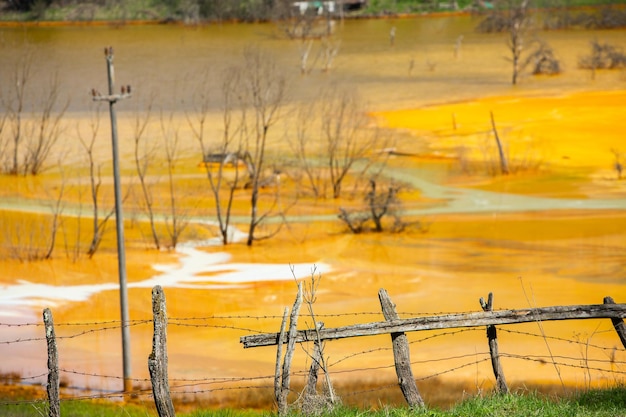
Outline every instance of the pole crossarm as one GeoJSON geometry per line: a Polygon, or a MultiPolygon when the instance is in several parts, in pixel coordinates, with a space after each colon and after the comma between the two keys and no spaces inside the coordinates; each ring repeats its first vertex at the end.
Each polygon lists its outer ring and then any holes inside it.
{"type": "Polygon", "coordinates": [[[98,92],[96,91],[92,91],[93,102],[94,101],[106,101],[110,103],[115,103],[120,100],[126,99],[132,97],[132,93],[127,93],[108,95],[102,95],[98,92]]]}
{"type": "MultiPolygon", "coordinates": [[[[301,330],[297,332],[296,341],[300,343],[318,340],[328,340],[403,332],[497,325],[549,321],[584,319],[622,319],[626,317],[626,304],[595,304],[587,305],[557,306],[512,310],[503,310],[421,317],[360,324],[334,328],[324,328],[318,331],[312,330],[301,330]]],[[[279,341],[279,333],[267,333],[240,337],[240,342],[246,348],[277,345],[279,341]]],[[[286,343],[286,337],[280,343],[286,343]]]]}

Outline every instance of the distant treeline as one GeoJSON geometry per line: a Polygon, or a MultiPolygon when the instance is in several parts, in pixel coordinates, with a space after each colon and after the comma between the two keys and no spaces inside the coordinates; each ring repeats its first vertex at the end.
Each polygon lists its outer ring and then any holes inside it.
{"type": "MultiPolygon", "coordinates": [[[[148,20],[193,22],[202,21],[265,21],[278,20],[292,17],[301,12],[294,5],[295,0],[89,0],[0,0],[0,15],[2,20],[54,20],[77,21],[102,20],[148,20]]],[[[335,0],[334,14],[341,12],[358,16],[374,16],[446,10],[489,10],[493,8],[502,8],[521,0],[335,0]]],[[[579,6],[623,5],[626,0],[533,0],[533,7],[544,8],[567,8],[579,6]]],[[[318,13],[316,9],[310,7],[309,12],[318,13]]]]}

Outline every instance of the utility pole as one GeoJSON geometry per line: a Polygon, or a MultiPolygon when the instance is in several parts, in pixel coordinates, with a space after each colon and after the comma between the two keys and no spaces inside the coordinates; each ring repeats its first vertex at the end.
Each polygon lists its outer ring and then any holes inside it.
{"type": "Polygon", "coordinates": [[[120,300],[122,331],[123,377],[123,391],[128,392],[132,391],[131,368],[129,314],[127,288],[123,217],[118,145],[116,113],[114,106],[117,101],[131,97],[131,85],[121,86],[121,94],[114,94],[113,47],[105,47],[105,56],[107,63],[108,87],[108,95],[103,95],[93,88],[91,92],[94,101],[109,101],[109,106],[111,123],[115,203],[118,258],[118,269],[120,288],[120,300]]]}

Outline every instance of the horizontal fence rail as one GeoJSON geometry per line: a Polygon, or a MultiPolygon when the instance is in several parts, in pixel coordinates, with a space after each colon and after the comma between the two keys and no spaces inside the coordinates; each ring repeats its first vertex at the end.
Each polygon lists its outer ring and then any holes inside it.
{"type": "MultiPolygon", "coordinates": [[[[597,304],[589,305],[556,306],[526,309],[490,311],[401,319],[352,325],[334,328],[325,328],[318,330],[302,330],[297,332],[296,339],[298,343],[318,340],[327,340],[405,332],[454,328],[523,323],[579,319],[622,319],[626,317],[626,304],[597,304]]],[[[266,333],[241,337],[240,342],[246,348],[277,345],[279,341],[279,333],[266,333]]],[[[281,342],[286,343],[288,338],[284,337],[281,342]]]]}

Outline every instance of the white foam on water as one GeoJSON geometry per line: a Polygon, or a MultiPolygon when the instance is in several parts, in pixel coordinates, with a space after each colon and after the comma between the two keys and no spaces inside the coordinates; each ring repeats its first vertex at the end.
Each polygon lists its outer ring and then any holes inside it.
{"type": "MultiPolygon", "coordinates": [[[[324,263],[306,264],[280,264],[230,263],[231,255],[225,252],[207,252],[197,248],[210,242],[196,242],[181,245],[176,251],[180,255],[178,263],[154,265],[155,275],[145,280],[129,283],[127,288],[151,288],[157,285],[168,288],[210,289],[212,290],[240,288],[249,286],[256,282],[292,280],[310,277],[312,273],[327,273],[331,268],[324,263]]],[[[11,284],[0,287],[0,317],[13,317],[29,315],[25,311],[45,307],[54,307],[73,302],[84,302],[100,292],[118,290],[119,282],[83,285],[54,285],[30,282],[26,280],[18,280],[16,284],[11,284]]]]}

